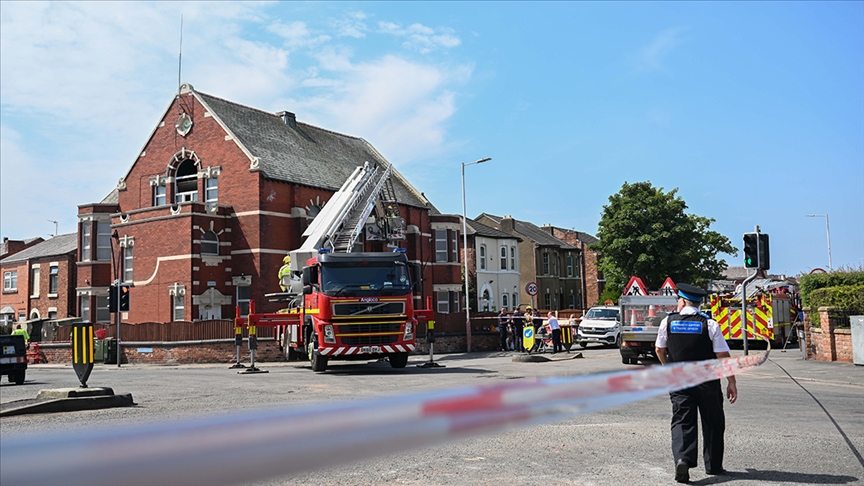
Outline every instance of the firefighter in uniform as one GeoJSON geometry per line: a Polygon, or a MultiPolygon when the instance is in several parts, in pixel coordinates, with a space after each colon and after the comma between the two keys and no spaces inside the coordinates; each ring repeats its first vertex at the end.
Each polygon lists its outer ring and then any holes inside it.
{"type": "MultiPolygon", "coordinates": [[[[696,467],[698,455],[698,433],[697,410],[701,419],[703,443],[703,457],[706,473],[710,475],[724,474],[723,463],[725,420],[723,409],[723,394],[719,378],[690,388],[670,393],[673,414],[671,422],[672,450],[675,463],[675,480],[680,483],[689,483],[689,468],[696,467]]],[[[705,290],[682,282],[678,287],[678,311],[670,314],[661,321],[655,345],[657,356],[663,364],[678,362],[707,360],[730,357],[729,348],[716,322],[697,308],[707,294],[705,290]]],[[[737,400],[737,388],[734,376],[729,376],[726,394],[731,404],[737,400]]]]}
{"type": "Polygon", "coordinates": [[[279,269],[278,274],[280,285],[281,290],[284,292],[288,290],[286,286],[282,284],[283,277],[287,276],[291,277],[290,260],[291,260],[290,255],[286,255],[283,259],[284,265],[279,269]]]}

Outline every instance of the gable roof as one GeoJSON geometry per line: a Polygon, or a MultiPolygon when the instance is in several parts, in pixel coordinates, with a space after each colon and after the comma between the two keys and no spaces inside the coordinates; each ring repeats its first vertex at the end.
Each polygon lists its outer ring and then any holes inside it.
{"type": "MultiPolygon", "coordinates": [[[[541,246],[555,246],[564,249],[576,249],[575,247],[553,236],[539,227],[529,222],[513,219],[515,232],[529,240],[541,246]]],[[[493,221],[500,227],[502,217],[493,215],[487,213],[483,213],[479,216],[485,216],[493,221]]]]}
{"type": "Polygon", "coordinates": [[[466,221],[466,225],[469,235],[473,235],[492,238],[503,239],[515,239],[518,241],[522,241],[522,239],[518,237],[483,224],[475,220],[467,219],[466,221]]]}
{"type": "Polygon", "coordinates": [[[64,255],[73,251],[77,251],[77,233],[70,233],[54,237],[12,255],[2,260],[2,264],[22,262],[23,261],[64,255]]]}
{"type": "MultiPolygon", "coordinates": [[[[210,95],[189,89],[214,118],[225,128],[251,160],[251,166],[262,172],[266,178],[337,191],[356,168],[367,161],[386,167],[391,165],[372,145],[362,138],[345,135],[293,120],[290,126],[281,116],[241,105],[210,95]]],[[[398,172],[394,166],[392,180],[397,199],[401,203],[411,206],[431,209],[437,215],[437,209],[398,172]]]]}

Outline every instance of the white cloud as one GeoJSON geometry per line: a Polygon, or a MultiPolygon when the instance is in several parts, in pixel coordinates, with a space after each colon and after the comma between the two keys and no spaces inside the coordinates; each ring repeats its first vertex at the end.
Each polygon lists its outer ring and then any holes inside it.
{"type": "Polygon", "coordinates": [[[659,34],[646,46],[641,49],[637,59],[637,69],[644,71],[654,71],[663,69],[663,61],[671,52],[676,47],[682,42],[681,35],[688,29],[685,27],[674,27],[665,30],[659,34]]]}
{"type": "MultiPolygon", "coordinates": [[[[393,163],[408,163],[441,151],[447,136],[447,122],[456,110],[456,88],[471,78],[472,65],[450,66],[417,62],[366,48],[367,14],[353,11],[338,21],[321,21],[330,31],[317,30],[303,19],[281,20],[272,12],[282,4],[236,3],[58,3],[0,2],[0,109],[2,113],[2,206],[0,210],[0,233],[18,239],[54,231],[43,228],[42,219],[59,219],[61,232],[74,232],[76,205],[100,201],[126,173],[176,91],[181,12],[183,16],[183,79],[204,92],[261,109],[275,111],[286,109],[297,112],[299,119],[370,140],[393,163]],[[32,186],[26,181],[51,181],[51,187],[34,198],[32,186]],[[260,34],[263,29],[279,37],[277,44],[269,43],[260,34]],[[364,62],[353,62],[354,51],[363,48],[364,62]]],[[[414,24],[395,33],[419,50],[458,45],[458,39],[451,33],[414,24]]]]}
{"type": "Polygon", "coordinates": [[[405,38],[403,43],[403,47],[416,50],[422,53],[428,53],[438,48],[451,48],[461,45],[461,40],[453,33],[452,29],[443,28],[438,31],[418,23],[412,24],[404,28],[400,25],[392,22],[382,21],[378,23],[379,32],[405,38]]]}

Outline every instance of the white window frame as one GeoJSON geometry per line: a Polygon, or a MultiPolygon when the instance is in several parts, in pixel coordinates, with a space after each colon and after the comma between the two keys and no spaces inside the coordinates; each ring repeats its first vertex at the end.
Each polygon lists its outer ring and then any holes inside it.
{"type": "Polygon", "coordinates": [[[89,221],[82,224],[81,243],[81,261],[86,262],[91,261],[92,253],[91,223],[89,221]]]}
{"type": "Polygon", "coordinates": [[[49,269],[49,294],[58,294],[59,290],[59,265],[51,265],[49,269]]]}
{"type": "Polygon", "coordinates": [[[38,298],[40,294],[40,277],[41,271],[40,267],[33,267],[31,270],[31,279],[30,283],[31,289],[31,297],[38,298]]]}
{"type": "Polygon", "coordinates": [[[500,247],[500,270],[507,270],[507,250],[505,246],[501,246],[503,247],[500,247]]]}
{"type": "Polygon", "coordinates": [[[17,270],[4,272],[3,291],[17,291],[17,270]]]}
{"type": "Polygon", "coordinates": [[[236,300],[237,304],[240,308],[241,317],[247,317],[249,313],[249,304],[251,300],[251,286],[247,285],[238,285],[236,288],[236,300]],[[246,289],[244,292],[246,295],[241,298],[241,289],[246,289]]]}
{"type": "Polygon", "coordinates": [[[80,316],[82,321],[86,322],[90,321],[90,295],[82,295],[79,302],[80,308],[80,316]]]}
{"type": "Polygon", "coordinates": [[[124,282],[132,282],[133,280],[134,259],[133,246],[129,245],[123,247],[122,254],[123,255],[122,262],[122,274],[124,282]]]}
{"type": "Polygon", "coordinates": [[[218,203],[218,178],[214,177],[209,177],[205,179],[205,202],[210,203],[218,203]]]}
{"type": "Polygon", "coordinates": [[[215,232],[211,230],[206,230],[202,235],[200,241],[200,247],[201,255],[212,256],[219,256],[219,240],[218,236],[215,232]],[[207,235],[211,235],[215,240],[204,239],[207,235]],[[205,251],[205,244],[207,249],[209,251],[205,251]]]}
{"type": "Polygon", "coordinates": [[[550,273],[550,263],[549,254],[548,252],[544,252],[542,256],[543,274],[544,275],[549,275],[550,273]]]}
{"type": "Polygon", "coordinates": [[[501,298],[502,296],[502,300],[501,307],[504,308],[508,308],[509,310],[509,294],[505,293],[502,293],[501,298]]]}
{"type": "Polygon", "coordinates": [[[450,308],[451,313],[456,313],[460,312],[461,306],[461,293],[453,291],[451,291],[450,308]]]}
{"type": "Polygon", "coordinates": [[[167,187],[163,185],[154,185],[153,206],[159,206],[167,204],[167,187]]]}
{"type": "Polygon", "coordinates": [[[519,304],[518,293],[515,293],[515,291],[512,295],[512,301],[511,305],[515,308],[520,305],[519,304]]]}
{"type": "Polygon", "coordinates": [[[111,226],[110,222],[104,221],[99,221],[97,224],[97,261],[110,261],[112,249],[111,246],[111,226]]]}
{"type": "Polygon", "coordinates": [[[515,247],[511,246],[510,249],[510,270],[516,271],[516,254],[515,247]]]}
{"type": "Polygon", "coordinates": [[[573,267],[573,257],[571,253],[568,253],[566,258],[567,266],[567,277],[572,277],[574,276],[573,267]]]}
{"type": "Polygon", "coordinates": [[[185,295],[179,292],[172,296],[172,321],[183,321],[185,316],[185,295]]]}
{"type": "Polygon", "coordinates": [[[480,270],[486,270],[486,247],[485,245],[481,245],[479,249],[479,266],[480,270]]]}
{"type": "Polygon", "coordinates": [[[108,307],[109,295],[102,296],[96,295],[96,318],[94,322],[111,322],[111,313],[108,307]]]}
{"type": "Polygon", "coordinates": [[[178,166],[177,171],[175,171],[174,186],[175,190],[174,203],[194,201],[198,201],[198,175],[197,166],[194,160],[190,159],[184,159],[178,166]],[[178,176],[180,169],[184,167],[187,163],[192,165],[194,170],[189,174],[182,176],[178,176]],[[194,190],[180,191],[180,185],[193,180],[195,181],[195,186],[194,190]]]}
{"type": "Polygon", "coordinates": [[[450,245],[451,253],[451,257],[450,261],[455,262],[459,262],[460,260],[458,253],[458,239],[459,235],[456,230],[451,231],[450,245]]]}
{"type": "Polygon", "coordinates": [[[435,229],[435,248],[436,262],[447,262],[449,253],[447,246],[447,230],[441,230],[435,229]]]}
{"type": "Polygon", "coordinates": [[[436,293],[436,303],[437,301],[436,309],[438,313],[445,314],[450,314],[450,291],[440,291],[436,293]]]}

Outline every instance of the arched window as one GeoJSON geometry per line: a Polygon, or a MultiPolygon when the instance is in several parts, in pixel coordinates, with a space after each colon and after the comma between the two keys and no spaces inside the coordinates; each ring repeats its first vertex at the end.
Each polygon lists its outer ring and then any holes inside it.
{"type": "Polygon", "coordinates": [[[502,308],[509,308],[508,295],[509,294],[503,293],[502,296],[502,308]]]}
{"type": "Polygon", "coordinates": [[[501,246],[500,251],[500,269],[503,270],[507,270],[507,252],[506,247],[501,246]]]}
{"type": "Polygon", "coordinates": [[[179,166],[176,172],[175,179],[175,202],[198,201],[198,171],[195,162],[191,159],[185,159],[179,166]]]}
{"type": "Polygon", "coordinates": [[[481,245],[479,249],[479,268],[482,270],[486,270],[486,249],[485,245],[481,245]]]}
{"type": "Polygon", "coordinates": [[[516,258],[516,254],[515,247],[510,246],[510,270],[515,270],[516,268],[515,262],[516,258]]]}
{"type": "Polygon", "coordinates": [[[201,240],[201,255],[217,255],[219,254],[218,250],[219,244],[217,235],[212,231],[208,230],[202,235],[201,240]]]}

